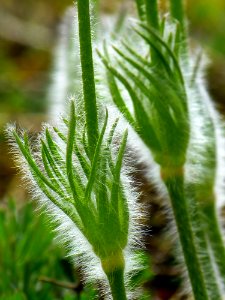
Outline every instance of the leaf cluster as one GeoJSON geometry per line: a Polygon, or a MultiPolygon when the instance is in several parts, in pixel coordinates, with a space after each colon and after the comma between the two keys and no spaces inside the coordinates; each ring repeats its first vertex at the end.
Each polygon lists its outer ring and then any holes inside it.
{"type": "Polygon", "coordinates": [[[181,69],[179,60],[180,42],[180,36],[179,25],[175,23],[172,30],[168,33],[168,24],[164,24],[167,20],[163,19],[160,25],[161,34],[148,27],[143,23],[138,24],[132,30],[136,32],[135,43],[121,42],[121,46],[112,46],[115,51],[113,58],[109,56],[106,47],[104,55],[100,53],[99,54],[108,71],[107,73],[109,88],[114,102],[118,108],[145,143],[150,148],[157,163],[164,167],[178,167],[184,165],[187,146],[189,141],[190,128],[189,124],[186,89],[184,77],[181,69]],[[121,92],[125,87],[132,103],[132,108],[129,108],[121,92]],[[145,55],[140,54],[138,48],[142,44],[144,48],[149,50],[145,55]]]}
{"type": "Polygon", "coordinates": [[[106,133],[108,118],[108,113],[106,112],[104,124],[103,123],[95,149],[94,154],[91,154],[88,146],[86,129],[85,125],[81,134],[78,128],[74,102],[71,102],[70,119],[64,119],[65,133],[57,128],[50,129],[46,128],[44,134],[41,139],[41,153],[40,162],[36,159],[30,148],[28,137],[26,132],[22,138],[13,130],[13,134],[20,150],[24,156],[36,185],[49,200],[59,208],[66,215],[67,215],[82,233],[92,246],[95,254],[101,258],[107,257],[124,249],[127,244],[129,227],[128,201],[124,190],[124,186],[121,180],[122,163],[124,152],[126,147],[127,131],[124,134],[120,146],[115,155],[112,150],[112,146],[114,135],[118,120],[115,121],[108,133],[106,133]]]}

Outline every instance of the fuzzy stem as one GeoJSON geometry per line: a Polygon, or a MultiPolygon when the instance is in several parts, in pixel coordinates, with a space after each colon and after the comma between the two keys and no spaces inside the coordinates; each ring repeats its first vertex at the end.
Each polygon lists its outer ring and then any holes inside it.
{"type": "Polygon", "coordinates": [[[146,14],[147,24],[148,22],[149,27],[151,27],[157,30],[159,29],[159,20],[158,13],[157,0],[145,0],[146,14]]]}
{"type": "MultiPolygon", "coordinates": [[[[202,268],[206,286],[210,300],[222,300],[221,292],[215,271],[214,265],[216,264],[212,257],[211,252],[209,248],[209,239],[207,235],[212,233],[212,226],[210,229],[208,221],[202,212],[202,207],[199,207],[198,203],[194,194],[195,187],[190,185],[187,189],[187,194],[189,206],[190,215],[193,231],[195,235],[196,239],[196,243],[199,255],[199,260],[202,268]]],[[[214,230],[213,233],[214,236],[214,230]]]]}
{"type": "Polygon", "coordinates": [[[84,98],[86,119],[88,140],[90,151],[89,150],[91,157],[94,152],[94,148],[97,142],[98,136],[98,120],[96,100],[95,82],[94,73],[93,61],[92,54],[92,47],[91,30],[90,19],[89,4],[89,0],[77,0],[78,11],[79,29],[80,52],[81,66],[82,72],[83,92],[84,98]]]}
{"type": "Polygon", "coordinates": [[[194,236],[191,224],[190,217],[188,210],[187,200],[184,193],[184,181],[183,176],[179,174],[178,176],[174,174],[172,177],[166,176],[167,170],[162,170],[162,178],[168,190],[170,197],[173,211],[179,236],[184,256],[190,279],[193,291],[194,296],[196,300],[205,300],[209,299],[206,288],[203,275],[201,268],[195,243],[194,236]]]}
{"type": "Polygon", "coordinates": [[[213,201],[207,201],[202,205],[202,209],[204,214],[204,221],[210,245],[212,249],[217,266],[224,286],[225,286],[225,248],[220,226],[218,220],[214,196],[212,196],[213,201]]]}
{"type": "Polygon", "coordinates": [[[111,255],[105,259],[101,259],[102,267],[108,279],[110,287],[113,300],[127,300],[125,287],[124,276],[124,270],[125,266],[124,257],[122,252],[120,252],[111,255]]]}
{"type": "Polygon", "coordinates": [[[117,269],[107,274],[106,273],[110,286],[111,292],[113,299],[114,300],[125,300],[127,299],[126,295],[124,279],[124,270],[122,267],[121,269],[117,269]]]}

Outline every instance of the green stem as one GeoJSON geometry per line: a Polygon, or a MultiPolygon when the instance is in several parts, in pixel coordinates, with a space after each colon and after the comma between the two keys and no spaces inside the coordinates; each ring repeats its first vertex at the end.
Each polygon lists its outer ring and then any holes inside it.
{"type": "Polygon", "coordinates": [[[109,273],[107,273],[107,277],[110,285],[111,292],[113,299],[114,300],[127,300],[125,288],[124,279],[124,269],[122,268],[120,269],[116,269],[113,271],[109,273]]]}
{"type": "Polygon", "coordinates": [[[91,27],[90,23],[89,0],[77,0],[78,10],[79,30],[80,52],[81,65],[82,73],[83,91],[85,107],[86,118],[88,141],[90,149],[90,156],[94,152],[94,148],[97,142],[98,136],[98,120],[96,100],[95,82],[92,52],[91,27]]]}
{"type": "Polygon", "coordinates": [[[182,27],[184,27],[185,21],[184,23],[185,17],[183,4],[183,0],[170,0],[170,9],[172,17],[178,20],[182,27]]]}
{"type": "Polygon", "coordinates": [[[207,201],[207,204],[202,204],[202,208],[204,215],[204,222],[210,245],[212,249],[217,266],[218,269],[224,286],[225,288],[225,248],[221,230],[218,220],[214,197],[212,197],[213,201],[207,201]]]}
{"type": "MultiPolygon", "coordinates": [[[[187,200],[184,193],[184,181],[182,173],[177,175],[174,173],[172,177],[168,176],[162,176],[169,193],[171,201],[173,211],[179,236],[183,252],[191,283],[193,291],[194,296],[196,300],[205,300],[209,299],[206,288],[202,271],[201,269],[193,233],[189,214],[188,209],[187,200]]],[[[162,170],[162,174],[165,172],[162,170]]]]}
{"type": "Polygon", "coordinates": [[[184,6],[183,4],[184,0],[170,0],[170,6],[171,16],[179,22],[181,30],[181,37],[179,42],[182,42],[183,46],[182,49],[182,51],[186,56],[188,51],[187,52],[188,47],[187,42],[187,31],[185,19],[185,15],[184,6]]]}
{"type": "Polygon", "coordinates": [[[145,0],[146,16],[147,22],[149,26],[149,27],[153,28],[157,30],[159,30],[159,20],[158,11],[157,0],[145,0]]]}
{"type": "MultiPolygon", "coordinates": [[[[144,0],[145,3],[146,17],[147,24],[150,29],[154,29],[157,31],[159,31],[159,16],[158,9],[157,0],[144,0]]],[[[151,59],[152,63],[160,65],[161,63],[155,50],[151,47],[150,46],[151,59]]],[[[155,38],[152,39],[155,41],[155,38]]]]}
{"type": "MultiPolygon", "coordinates": [[[[208,221],[202,213],[202,208],[199,207],[199,203],[196,198],[194,194],[195,194],[195,186],[189,186],[187,189],[187,194],[189,207],[191,212],[190,216],[193,230],[196,238],[196,242],[197,248],[199,255],[199,259],[203,273],[204,278],[209,297],[210,300],[218,300],[222,299],[221,293],[214,267],[215,264],[211,254],[210,255],[209,240],[208,236],[209,231],[212,232],[212,227],[208,229],[209,225],[208,221]]],[[[214,236],[214,229],[213,234],[214,236]]]]}
{"type": "Polygon", "coordinates": [[[102,267],[108,279],[113,300],[127,300],[125,287],[124,278],[124,270],[125,266],[124,257],[122,252],[117,252],[119,253],[113,253],[110,255],[102,259],[101,260],[102,267]]]}
{"type": "Polygon", "coordinates": [[[145,13],[144,4],[144,0],[136,0],[136,4],[139,17],[141,21],[144,21],[145,19],[145,13]]]}

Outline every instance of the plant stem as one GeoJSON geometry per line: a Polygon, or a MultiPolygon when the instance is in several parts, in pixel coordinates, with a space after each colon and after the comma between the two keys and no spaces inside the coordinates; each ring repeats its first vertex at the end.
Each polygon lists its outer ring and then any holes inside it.
{"type": "Polygon", "coordinates": [[[84,98],[86,119],[88,140],[90,151],[89,150],[91,158],[94,152],[94,148],[97,142],[98,134],[98,120],[96,100],[95,82],[92,52],[91,28],[90,21],[89,0],[77,0],[78,10],[79,32],[80,50],[80,54],[82,74],[83,90],[83,94],[84,98]]]}
{"type": "Polygon", "coordinates": [[[118,269],[116,269],[113,271],[109,273],[107,273],[107,277],[110,285],[111,292],[113,299],[114,300],[127,300],[125,288],[124,279],[124,269],[122,268],[118,269]]]}
{"type": "Polygon", "coordinates": [[[144,21],[145,19],[145,13],[144,4],[144,0],[136,0],[136,4],[139,17],[141,21],[144,21]]]}
{"type": "Polygon", "coordinates": [[[149,26],[157,30],[159,29],[159,18],[158,13],[157,0],[145,0],[146,16],[147,22],[149,26]]]}
{"type": "MultiPolygon", "coordinates": [[[[202,212],[202,204],[199,208],[199,202],[195,195],[195,186],[189,186],[186,193],[188,200],[190,215],[193,231],[195,235],[197,248],[199,256],[199,259],[203,273],[204,278],[209,297],[210,300],[218,300],[222,299],[221,292],[215,272],[215,267],[214,269],[215,262],[211,254],[209,243],[208,233],[212,231],[212,226],[210,229],[208,221],[202,212]]],[[[214,235],[214,230],[213,233],[214,235]]]]}
{"type": "MultiPolygon", "coordinates": [[[[157,0],[144,0],[145,4],[145,12],[147,24],[149,28],[152,28],[156,30],[157,31],[159,31],[159,16],[158,11],[157,0]]],[[[151,59],[152,63],[160,65],[160,61],[157,54],[153,48],[151,47],[150,46],[151,59]]],[[[156,40],[153,37],[154,41],[156,40]]]]}
{"type": "Polygon", "coordinates": [[[180,43],[181,41],[183,45],[182,50],[183,54],[187,55],[188,50],[187,39],[187,31],[185,19],[185,14],[183,2],[185,0],[170,0],[170,6],[171,16],[177,20],[178,20],[180,25],[181,31],[181,38],[180,43]]]}
{"type": "Polygon", "coordinates": [[[181,244],[183,252],[191,283],[193,291],[194,296],[196,300],[205,300],[209,299],[206,288],[203,275],[201,268],[196,247],[188,209],[187,201],[185,197],[184,190],[184,179],[182,174],[176,175],[174,171],[172,176],[165,176],[165,172],[162,168],[162,178],[168,190],[170,197],[173,211],[181,244]]]}
{"type": "Polygon", "coordinates": [[[223,283],[223,286],[225,286],[225,248],[220,226],[218,220],[216,208],[215,203],[215,198],[216,197],[212,196],[212,200],[202,204],[202,208],[204,215],[204,222],[209,240],[210,245],[212,249],[217,266],[218,269],[221,276],[221,279],[223,283]]]}
{"type": "Polygon", "coordinates": [[[113,300],[127,300],[125,287],[124,278],[124,269],[125,267],[124,256],[122,252],[117,252],[119,253],[113,253],[107,257],[101,260],[102,267],[108,279],[110,287],[113,300]]]}
{"type": "MultiPolygon", "coordinates": [[[[205,115],[204,116],[206,127],[203,132],[207,132],[207,141],[205,144],[204,151],[202,154],[201,163],[206,169],[202,171],[204,175],[199,183],[193,182],[187,189],[188,195],[193,194],[194,204],[200,207],[201,212],[200,216],[201,220],[200,219],[207,241],[207,248],[203,245],[201,246],[200,253],[205,253],[202,257],[203,263],[202,261],[203,268],[209,264],[205,260],[211,261],[211,269],[213,269],[214,277],[211,271],[206,272],[212,274],[211,283],[206,273],[206,283],[208,290],[212,291],[212,295],[210,299],[215,297],[216,285],[219,292],[218,281],[216,278],[219,272],[224,288],[225,286],[225,246],[223,241],[221,229],[218,222],[216,207],[216,200],[214,192],[217,164],[217,155],[216,151],[217,143],[215,122],[208,107],[204,105],[204,101],[201,100],[202,96],[199,92],[199,88],[193,86],[198,97],[199,114],[205,115]],[[217,271],[215,274],[215,267],[217,267],[217,271]]],[[[196,224],[197,232],[200,224],[196,224]]],[[[197,237],[198,242],[202,240],[201,238],[197,237]]]]}
{"type": "Polygon", "coordinates": [[[170,0],[170,8],[172,17],[173,17],[178,20],[182,27],[184,27],[184,22],[185,24],[184,20],[185,18],[183,4],[183,0],[170,0]]]}

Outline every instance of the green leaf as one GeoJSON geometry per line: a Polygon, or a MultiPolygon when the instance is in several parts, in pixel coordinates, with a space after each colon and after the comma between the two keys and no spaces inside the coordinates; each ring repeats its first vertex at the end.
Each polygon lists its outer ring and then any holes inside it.
{"type": "MultiPolygon", "coordinates": [[[[89,176],[90,172],[90,164],[86,158],[85,157],[83,153],[80,152],[83,150],[79,150],[79,148],[76,141],[74,141],[74,152],[76,155],[79,161],[86,176],[87,177],[89,176]]],[[[56,128],[54,126],[54,130],[62,141],[66,144],[67,143],[67,139],[65,135],[56,128]]],[[[79,141],[79,136],[78,139],[79,141]]],[[[83,144],[82,146],[84,146],[83,144]]],[[[68,123],[67,124],[68,126],[68,123]]]]}
{"type": "Polygon", "coordinates": [[[122,165],[123,158],[126,146],[127,141],[128,131],[126,130],[123,137],[120,147],[117,157],[117,160],[115,165],[115,169],[113,175],[113,180],[114,178],[113,184],[111,190],[111,199],[110,199],[113,208],[116,213],[118,212],[118,200],[120,184],[120,180],[122,165]]]}
{"type": "Polygon", "coordinates": [[[99,171],[97,170],[98,166],[99,158],[101,154],[101,147],[103,139],[107,124],[108,120],[108,112],[106,109],[106,114],[104,123],[100,134],[98,140],[97,145],[96,145],[94,154],[92,164],[90,176],[88,181],[85,193],[85,198],[88,200],[90,196],[93,186],[95,179],[96,173],[99,171]]]}
{"type": "MultiPolygon", "coordinates": [[[[184,81],[181,69],[179,64],[174,54],[165,41],[153,30],[147,27],[143,24],[140,24],[140,27],[145,30],[148,34],[153,36],[163,47],[171,58],[173,62],[174,66],[175,67],[180,79],[181,84],[184,86],[184,81]]],[[[139,31],[135,29],[134,29],[137,33],[139,35],[147,42],[150,43],[148,42],[152,43],[151,42],[149,39],[149,38],[142,34],[143,33],[139,31]]]]}
{"type": "Polygon", "coordinates": [[[42,149],[43,157],[45,157],[44,161],[42,162],[47,161],[44,165],[46,166],[44,167],[48,169],[50,168],[53,171],[49,174],[53,177],[49,177],[57,189],[58,192],[60,196],[64,197],[64,192],[62,191],[61,193],[62,187],[60,184],[61,183],[64,187],[67,192],[70,193],[70,188],[66,180],[66,179],[60,171],[61,168],[62,170],[62,163],[58,168],[57,163],[57,162],[48,149],[44,141],[43,140],[41,141],[42,145],[42,149]],[[48,164],[49,168],[46,165],[46,163],[48,164]]]}
{"type": "Polygon", "coordinates": [[[106,60],[102,61],[104,62],[106,66],[109,70],[124,86],[127,90],[130,96],[133,103],[134,108],[138,126],[134,128],[142,137],[146,144],[150,146],[155,151],[159,151],[160,147],[160,145],[157,137],[149,119],[136,93],[131,86],[124,76],[111,66],[110,66],[106,60]]]}

